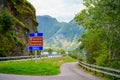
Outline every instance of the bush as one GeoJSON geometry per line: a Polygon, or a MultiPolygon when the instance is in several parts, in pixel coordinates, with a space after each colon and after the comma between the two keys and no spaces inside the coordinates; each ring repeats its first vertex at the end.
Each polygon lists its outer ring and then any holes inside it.
{"type": "Polygon", "coordinates": [[[4,13],[0,14],[0,33],[3,33],[13,30],[15,23],[15,21],[13,17],[6,12],[2,12],[4,13]]]}
{"type": "Polygon", "coordinates": [[[78,58],[76,53],[70,53],[69,56],[75,59],[77,59],[78,58]]]}

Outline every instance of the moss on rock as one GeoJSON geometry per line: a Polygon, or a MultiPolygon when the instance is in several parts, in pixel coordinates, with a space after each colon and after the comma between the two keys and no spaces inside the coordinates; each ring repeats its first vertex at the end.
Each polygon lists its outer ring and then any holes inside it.
{"type": "MultiPolygon", "coordinates": [[[[25,55],[25,52],[26,54],[28,50],[26,50],[28,42],[28,33],[31,32],[36,32],[36,26],[38,25],[35,14],[35,10],[33,6],[26,0],[4,0],[4,7],[0,9],[0,14],[3,14],[5,12],[9,15],[8,17],[10,16],[11,18],[10,19],[15,21],[16,22],[12,25],[7,26],[9,27],[14,26],[13,29],[10,29],[7,34],[5,34],[6,30],[2,33],[0,33],[0,38],[3,40],[0,40],[0,56],[10,56],[25,55]]],[[[4,22],[1,22],[0,25],[1,26],[3,26],[4,22]]],[[[0,30],[2,30],[2,29],[0,26],[0,30]]],[[[7,25],[6,23],[5,26],[7,25]]],[[[7,21],[6,19],[5,21],[7,21]]]]}

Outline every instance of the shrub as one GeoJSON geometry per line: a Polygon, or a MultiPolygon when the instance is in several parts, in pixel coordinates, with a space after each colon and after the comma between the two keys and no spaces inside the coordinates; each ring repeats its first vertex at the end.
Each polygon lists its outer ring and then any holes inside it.
{"type": "Polygon", "coordinates": [[[14,18],[6,12],[2,12],[4,13],[0,14],[0,33],[2,33],[5,32],[3,33],[10,31],[14,28],[15,22],[14,18]]]}

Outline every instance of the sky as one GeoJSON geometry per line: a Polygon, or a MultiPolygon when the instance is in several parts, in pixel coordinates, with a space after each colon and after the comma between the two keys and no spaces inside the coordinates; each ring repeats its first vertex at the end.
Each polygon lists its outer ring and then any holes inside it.
{"type": "Polygon", "coordinates": [[[82,4],[82,0],[27,0],[35,7],[36,11],[36,15],[38,16],[39,14],[40,16],[43,15],[48,15],[55,18],[60,22],[68,22],[72,20],[74,18],[75,14],[76,14],[81,11],[81,10],[85,8],[86,7],[82,4]]]}

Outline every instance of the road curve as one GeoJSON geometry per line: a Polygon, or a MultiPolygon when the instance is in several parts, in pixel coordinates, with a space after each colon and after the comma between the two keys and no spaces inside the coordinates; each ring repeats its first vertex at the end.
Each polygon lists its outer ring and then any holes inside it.
{"type": "Polygon", "coordinates": [[[51,76],[33,76],[19,75],[5,74],[0,73],[0,80],[103,80],[103,79],[96,77],[85,72],[78,67],[78,63],[77,62],[73,62],[71,63],[67,63],[62,65],[61,68],[61,73],[59,75],[51,76]]]}

